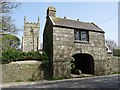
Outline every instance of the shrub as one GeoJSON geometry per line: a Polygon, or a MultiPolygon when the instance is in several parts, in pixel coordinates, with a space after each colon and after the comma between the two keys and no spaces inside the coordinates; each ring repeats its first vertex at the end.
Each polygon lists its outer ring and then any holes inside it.
{"type": "Polygon", "coordinates": [[[2,52],[2,64],[6,64],[11,62],[14,61],[18,61],[31,60],[36,60],[44,62],[43,63],[43,65],[46,65],[47,67],[48,61],[49,63],[48,58],[45,53],[41,54],[37,51],[25,52],[16,51],[15,49],[8,49],[10,50],[6,50],[2,52]]]}
{"type": "Polygon", "coordinates": [[[14,60],[17,60],[19,56],[18,55],[17,51],[13,49],[10,49],[6,50],[2,52],[2,62],[3,64],[8,63],[14,60]]]}
{"type": "Polygon", "coordinates": [[[120,49],[113,49],[113,55],[116,56],[120,57],[120,49]]]}

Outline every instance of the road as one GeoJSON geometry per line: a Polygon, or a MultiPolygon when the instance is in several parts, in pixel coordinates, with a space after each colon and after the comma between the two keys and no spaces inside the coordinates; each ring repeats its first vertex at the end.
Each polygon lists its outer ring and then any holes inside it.
{"type": "Polygon", "coordinates": [[[94,77],[80,78],[71,79],[61,80],[50,81],[42,82],[38,82],[30,84],[30,83],[23,85],[25,84],[19,85],[15,85],[4,87],[5,88],[118,88],[119,84],[118,86],[119,80],[118,80],[120,77],[120,75],[109,75],[105,76],[98,76],[94,77]]]}

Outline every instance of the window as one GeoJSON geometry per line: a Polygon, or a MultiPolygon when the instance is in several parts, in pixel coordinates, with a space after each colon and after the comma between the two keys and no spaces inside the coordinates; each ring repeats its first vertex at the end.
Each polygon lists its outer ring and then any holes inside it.
{"type": "Polygon", "coordinates": [[[76,30],[74,31],[75,35],[75,40],[80,40],[80,35],[79,31],[76,30]]]}
{"type": "Polygon", "coordinates": [[[88,41],[88,32],[87,31],[75,30],[74,31],[74,38],[75,40],[84,41],[88,41]]]}

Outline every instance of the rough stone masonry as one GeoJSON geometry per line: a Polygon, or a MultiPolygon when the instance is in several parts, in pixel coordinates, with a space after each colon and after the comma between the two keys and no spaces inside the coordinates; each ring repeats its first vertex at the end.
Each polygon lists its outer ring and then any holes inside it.
{"type": "Polygon", "coordinates": [[[29,22],[26,21],[26,16],[24,19],[24,33],[22,39],[22,51],[25,52],[34,51],[38,51],[40,48],[40,36],[39,35],[40,25],[39,16],[38,18],[38,22],[37,23],[29,22]]]}
{"type": "Polygon", "coordinates": [[[75,63],[75,69],[83,71],[82,72],[82,73],[98,75],[103,75],[112,73],[118,71],[118,58],[114,57],[113,56],[112,54],[108,54],[105,44],[105,35],[104,37],[105,32],[95,24],[92,22],[93,23],[79,21],[79,19],[75,20],[67,19],[66,17],[62,18],[56,16],[56,8],[50,6],[47,10],[46,22],[44,30],[43,39],[43,49],[49,57],[49,59],[51,63],[50,65],[51,67],[50,72],[52,77],[53,76],[55,78],[65,78],[70,77],[71,73],[71,61],[74,61],[75,63]]]}

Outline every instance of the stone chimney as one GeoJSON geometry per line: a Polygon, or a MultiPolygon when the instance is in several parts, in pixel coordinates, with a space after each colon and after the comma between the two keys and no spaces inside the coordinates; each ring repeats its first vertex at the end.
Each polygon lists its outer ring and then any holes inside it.
{"type": "Polygon", "coordinates": [[[47,16],[50,16],[55,17],[56,15],[56,9],[54,7],[50,6],[49,6],[47,10],[47,16]]]}

